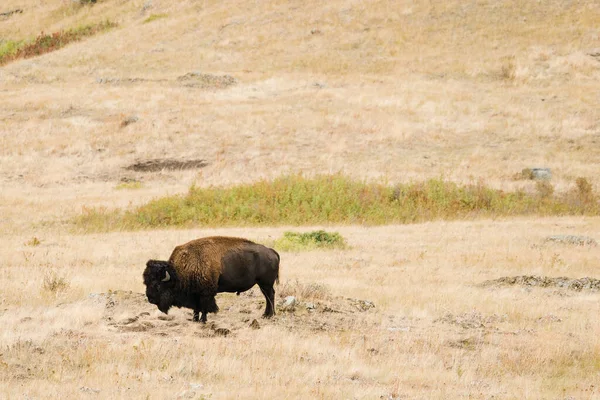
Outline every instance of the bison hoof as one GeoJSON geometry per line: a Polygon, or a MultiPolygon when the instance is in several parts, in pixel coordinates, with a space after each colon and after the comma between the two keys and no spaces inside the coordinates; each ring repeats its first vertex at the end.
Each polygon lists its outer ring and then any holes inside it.
{"type": "Polygon", "coordinates": [[[262,318],[268,319],[272,318],[274,314],[264,314],[263,313],[262,318]]]}

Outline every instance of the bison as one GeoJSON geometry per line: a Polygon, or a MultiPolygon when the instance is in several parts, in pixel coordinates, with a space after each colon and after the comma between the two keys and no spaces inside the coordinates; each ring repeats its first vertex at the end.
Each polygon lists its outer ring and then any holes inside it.
{"type": "Polygon", "coordinates": [[[258,285],[266,299],[266,307],[263,317],[270,318],[275,314],[274,305],[274,283],[279,281],[279,270],[280,256],[275,250],[242,238],[226,237],[207,237],[194,240],[179,246],[175,247],[168,261],[148,260],[143,276],[148,301],[156,305],[161,312],[167,314],[171,307],[183,307],[193,309],[193,321],[207,322],[207,313],[215,313],[219,310],[215,300],[216,294],[222,292],[234,292],[238,294],[258,285]]]}

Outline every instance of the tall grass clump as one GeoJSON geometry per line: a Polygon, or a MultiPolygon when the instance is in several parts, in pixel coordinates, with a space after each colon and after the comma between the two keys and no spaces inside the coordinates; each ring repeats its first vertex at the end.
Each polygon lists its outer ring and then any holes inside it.
{"type": "Polygon", "coordinates": [[[5,41],[0,44],[0,65],[19,59],[24,59],[33,57],[60,49],[68,44],[110,29],[116,27],[116,23],[106,20],[106,21],[94,24],[84,25],[64,31],[55,32],[51,34],[40,33],[35,40],[29,41],[5,41]]]}
{"type": "Polygon", "coordinates": [[[462,185],[440,179],[432,179],[422,182],[391,186],[375,183],[360,182],[338,174],[307,178],[301,175],[292,175],[279,178],[273,181],[264,181],[231,187],[190,188],[187,194],[159,198],[129,210],[112,210],[88,208],[79,216],[75,218],[75,225],[85,231],[100,231],[130,229],[145,229],[166,227],[276,225],[317,225],[325,223],[346,224],[370,224],[413,223],[441,219],[449,220],[470,218],[527,215],[600,215],[598,199],[591,186],[583,177],[578,182],[577,187],[567,193],[557,194],[546,187],[542,194],[520,190],[508,192],[487,187],[483,183],[462,185]]]}

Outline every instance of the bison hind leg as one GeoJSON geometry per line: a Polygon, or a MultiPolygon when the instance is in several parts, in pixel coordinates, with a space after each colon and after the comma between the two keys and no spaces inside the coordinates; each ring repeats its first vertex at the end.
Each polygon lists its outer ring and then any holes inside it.
{"type": "Polygon", "coordinates": [[[275,291],[272,285],[259,285],[260,289],[265,297],[266,303],[265,311],[262,318],[271,318],[275,313],[274,300],[275,302],[275,291]]]}

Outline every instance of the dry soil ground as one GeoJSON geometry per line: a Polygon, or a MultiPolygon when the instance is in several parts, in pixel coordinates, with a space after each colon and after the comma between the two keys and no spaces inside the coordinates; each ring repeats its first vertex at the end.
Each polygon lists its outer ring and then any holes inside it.
{"type": "Polygon", "coordinates": [[[525,167],[551,167],[556,191],[567,190],[580,175],[599,187],[600,103],[600,4],[592,1],[328,1],[142,1],[100,0],[92,7],[79,7],[68,1],[3,0],[0,11],[22,8],[23,12],[0,18],[0,39],[20,40],[108,18],[120,27],[52,53],[0,66],[0,398],[153,398],[492,399],[600,399],[600,296],[595,287],[532,286],[540,279],[504,280],[505,284],[481,285],[487,280],[519,276],[599,278],[599,247],[545,242],[547,236],[558,234],[584,235],[600,240],[600,219],[580,217],[475,220],[402,226],[325,226],[348,238],[348,250],[282,252],[282,279],[276,295],[295,295],[299,305],[267,322],[259,318],[264,302],[259,292],[217,296],[221,311],[205,325],[192,324],[190,310],[175,310],[166,317],[144,301],[141,275],[147,258],[167,258],[174,246],[207,234],[235,235],[269,243],[291,228],[304,231],[322,227],[233,228],[75,234],[67,221],[88,206],[125,207],[162,195],[184,192],[191,185],[230,185],[300,171],[307,174],[341,172],[360,179],[400,182],[441,176],[459,182],[480,181],[495,187],[532,189],[536,183],[513,178],[525,167]],[[203,161],[174,170],[127,167],[156,159],[203,161]]]}

